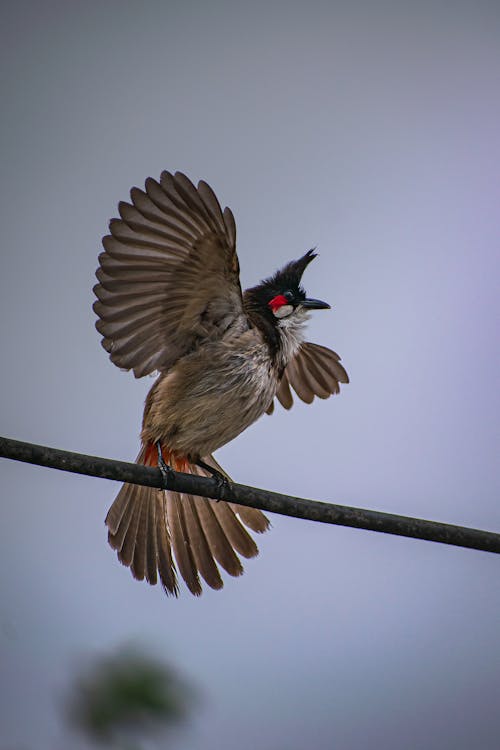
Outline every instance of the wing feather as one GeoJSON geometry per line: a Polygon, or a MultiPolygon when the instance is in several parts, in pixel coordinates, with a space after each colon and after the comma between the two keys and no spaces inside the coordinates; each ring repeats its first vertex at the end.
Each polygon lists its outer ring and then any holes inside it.
{"type": "MultiPolygon", "coordinates": [[[[227,236],[231,246],[236,247],[236,226],[235,222],[234,217],[231,210],[227,206],[223,212],[224,224],[226,231],[227,236]]],[[[233,257],[237,257],[236,255],[233,257]]]]}
{"type": "Polygon", "coordinates": [[[312,403],[315,394],[308,382],[307,372],[304,372],[303,363],[303,357],[299,356],[295,356],[290,362],[287,368],[287,375],[291,385],[301,400],[308,404],[312,403]]]}
{"type": "Polygon", "coordinates": [[[182,173],[162,172],[159,183],[149,177],[145,183],[145,191],[135,188],[131,189],[131,202],[119,203],[119,217],[110,221],[110,234],[103,238],[104,252],[100,254],[94,308],[98,318],[96,326],[102,337],[102,344],[116,365],[125,369],[132,369],[137,378],[156,370],[167,371],[177,359],[206,341],[219,339],[232,324],[248,326],[242,303],[238,261],[235,247],[236,229],[232,212],[226,207],[223,212],[214,192],[207,183],[200,181],[197,187],[182,173]]]}
{"type": "MultiPolygon", "coordinates": [[[[290,409],[293,404],[292,388],[301,400],[310,404],[316,396],[323,399],[340,392],[340,383],[348,383],[349,379],[346,371],[340,363],[340,356],[328,348],[305,341],[300,347],[294,358],[290,361],[284,371],[276,392],[276,399],[286,409],[290,409]]],[[[272,413],[274,405],[272,403],[267,411],[268,415],[272,413]]]]}

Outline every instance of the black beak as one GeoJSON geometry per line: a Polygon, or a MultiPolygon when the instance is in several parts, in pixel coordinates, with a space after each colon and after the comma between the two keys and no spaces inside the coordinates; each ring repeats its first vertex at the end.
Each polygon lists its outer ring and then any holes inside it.
{"type": "Polygon", "coordinates": [[[310,309],[329,309],[332,307],[327,303],[320,300],[306,298],[299,303],[304,307],[310,309]]]}

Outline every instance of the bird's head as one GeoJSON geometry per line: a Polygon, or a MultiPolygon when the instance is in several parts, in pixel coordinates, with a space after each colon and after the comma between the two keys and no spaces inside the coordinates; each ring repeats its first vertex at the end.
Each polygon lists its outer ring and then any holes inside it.
{"type": "Polygon", "coordinates": [[[246,291],[245,296],[247,305],[254,311],[270,319],[279,327],[288,326],[292,321],[305,322],[309,310],[318,309],[329,309],[330,305],[323,301],[307,297],[301,283],[302,276],[307,266],[316,256],[315,250],[310,250],[299,259],[290,262],[271,277],[263,281],[257,286],[246,291]]]}

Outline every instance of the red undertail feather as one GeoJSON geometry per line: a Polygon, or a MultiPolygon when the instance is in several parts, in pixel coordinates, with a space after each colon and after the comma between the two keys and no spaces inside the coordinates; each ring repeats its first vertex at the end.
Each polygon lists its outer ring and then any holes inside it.
{"type": "MultiPolygon", "coordinates": [[[[163,458],[166,464],[176,471],[187,473],[192,473],[189,469],[190,464],[187,457],[177,455],[175,452],[169,450],[166,446],[162,445],[161,450],[163,458]]],[[[158,447],[156,443],[147,443],[144,448],[144,460],[142,461],[145,465],[154,467],[158,466],[158,447]]],[[[141,461],[137,460],[138,464],[141,461]]]]}

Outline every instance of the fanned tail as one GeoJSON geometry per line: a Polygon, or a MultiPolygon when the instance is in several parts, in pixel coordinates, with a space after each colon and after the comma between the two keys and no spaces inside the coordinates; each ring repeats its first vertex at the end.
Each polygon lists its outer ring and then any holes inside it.
{"type": "MultiPolygon", "coordinates": [[[[202,592],[200,577],[214,590],[224,587],[218,564],[233,577],[244,573],[238,554],[248,559],[258,554],[258,548],[245,526],[258,533],[266,532],[270,522],[259,510],[191,495],[130,484],[124,484],[107,514],[108,538],[111,547],[116,550],[120,561],[131,569],[133,576],[140,580],[145,579],[154,586],[159,578],[166,593],[178,597],[179,590],[177,576],[177,569],[193,595],[199,596],[202,592]]],[[[183,459],[176,459],[163,449],[164,457],[174,469],[203,476],[210,476],[208,471],[183,459]]],[[[143,446],[135,462],[153,466],[157,465],[156,446],[143,446]]],[[[209,456],[203,459],[204,463],[225,474],[213,457],[209,456]]]]}

